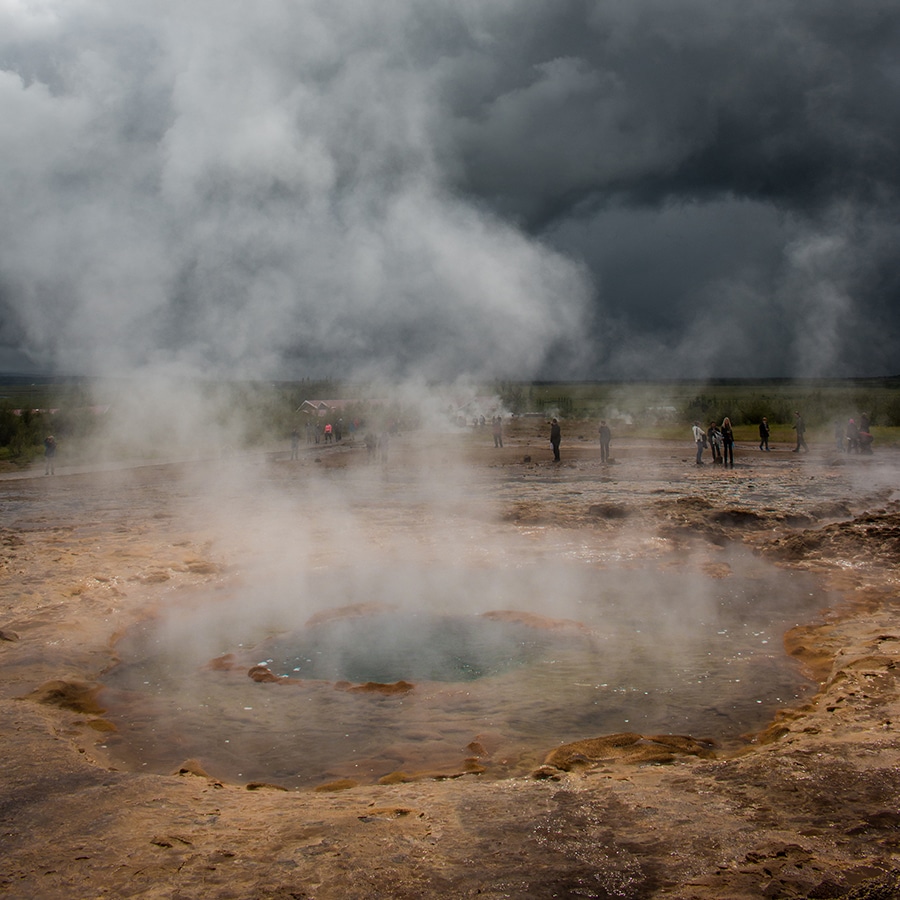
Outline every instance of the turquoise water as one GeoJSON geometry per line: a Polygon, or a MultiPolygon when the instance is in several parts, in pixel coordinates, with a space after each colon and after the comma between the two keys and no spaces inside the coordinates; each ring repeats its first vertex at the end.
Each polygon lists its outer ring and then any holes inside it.
{"type": "Polygon", "coordinates": [[[368,782],[397,771],[431,771],[458,767],[476,741],[486,777],[523,774],[559,743],[617,731],[688,734],[727,743],[764,726],[775,710],[808,697],[814,687],[784,653],[782,639],[787,628],[814,620],[829,601],[810,577],[782,571],[740,552],[729,557],[730,576],[716,579],[685,569],[659,571],[651,566],[601,570],[586,564],[466,571],[376,573],[361,597],[358,576],[336,571],[297,588],[298,597],[269,595],[269,606],[236,590],[183,599],[157,618],[135,627],[117,645],[121,663],[105,675],[102,699],[119,731],[107,740],[108,750],[127,768],[167,773],[192,756],[217,777],[238,781],[263,780],[301,788],[345,776],[368,782]],[[338,682],[400,682],[414,684],[410,692],[389,696],[345,691],[338,682]],[[246,675],[251,665],[265,666],[279,681],[259,684],[246,675]],[[227,653],[230,668],[208,664],[227,653]],[[342,605],[336,599],[351,599],[366,606],[342,605]]]}

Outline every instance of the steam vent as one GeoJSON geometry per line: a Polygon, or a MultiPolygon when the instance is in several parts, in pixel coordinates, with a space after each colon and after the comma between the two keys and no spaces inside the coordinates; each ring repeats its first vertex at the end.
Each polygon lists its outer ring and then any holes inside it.
{"type": "MultiPolygon", "coordinates": [[[[289,788],[472,774],[498,779],[534,771],[556,747],[602,735],[691,735],[709,745],[731,741],[765,722],[775,709],[811,690],[784,651],[779,598],[793,591],[792,616],[806,604],[811,616],[820,603],[807,580],[788,576],[737,554],[728,579],[667,573],[665,581],[645,570],[606,571],[600,585],[592,568],[571,563],[552,570],[507,570],[443,578],[421,574],[381,578],[361,603],[323,606],[298,627],[287,627],[297,612],[290,603],[269,622],[248,622],[246,601],[238,596],[193,603],[191,613],[163,614],[129,631],[118,644],[119,664],[106,675],[102,701],[116,729],[107,748],[130,768],[167,772],[187,757],[197,759],[214,776],[246,782],[274,782],[289,788]],[[541,614],[544,581],[565,591],[564,617],[541,614]],[[499,597],[515,602],[504,609],[492,605],[499,597]],[[421,592],[410,602],[408,584],[421,592]]],[[[313,593],[325,601],[349,591],[332,577],[313,593]]]]}

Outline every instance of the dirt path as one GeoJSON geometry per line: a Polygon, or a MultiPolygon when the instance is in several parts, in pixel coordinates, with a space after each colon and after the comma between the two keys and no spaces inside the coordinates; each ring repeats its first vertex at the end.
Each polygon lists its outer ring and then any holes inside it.
{"type": "Polygon", "coordinates": [[[437,438],[410,435],[394,443],[387,464],[368,462],[364,448],[312,449],[294,464],[278,455],[0,480],[0,666],[0,742],[5,763],[0,798],[0,895],[19,898],[195,898],[614,897],[619,898],[896,897],[900,826],[900,743],[898,586],[900,454],[889,448],[872,457],[840,457],[815,447],[808,456],[739,446],[734,470],[695,466],[690,445],[614,440],[612,465],[600,465],[597,444],[564,433],[561,464],[554,465],[546,442],[524,428],[499,451],[469,434],[437,438]],[[790,631],[785,643],[815,674],[822,690],[804,709],[786,711],[740,753],[708,755],[685,743],[667,750],[628,738],[588,743],[551,759],[531,777],[485,781],[475,774],[321,791],[293,791],[222,783],[186,759],[180,773],[153,775],[117,769],[102,749],[107,724],[93,698],[117,633],[162,604],[238,581],[249,585],[294,566],[319,570],[377,560],[488,565],[525,551],[538,560],[575,557],[593,564],[722,565],[720,551],[732,541],[744,542],[781,565],[815,573],[843,599],[824,621],[790,631]]]}

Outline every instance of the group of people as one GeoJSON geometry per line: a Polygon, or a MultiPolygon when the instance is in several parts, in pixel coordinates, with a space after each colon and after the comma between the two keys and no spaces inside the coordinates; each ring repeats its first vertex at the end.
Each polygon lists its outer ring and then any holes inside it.
{"type": "MultiPolygon", "coordinates": [[[[342,441],[344,424],[341,417],[334,422],[307,421],[305,426],[306,444],[313,444],[338,442],[342,441]]],[[[292,460],[296,458],[299,450],[299,431],[295,428],[291,435],[292,460]]],[[[355,429],[351,421],[351,432],[355,429]]]]}
{"type": "MultiPolygon", "coordinates": [[[[306,443],[314,445],[325,444],[336,444],[347,441],[354,442],[361,428],[366,425],[364,420],[351,418],[345,423],[342,416],[333,421],[307,420],[305,427],[306,443]]],[[[368,458],[386,462],[391,436],[399,432],[400,424],[398,420],[391,420],[380,430],[366,429],[362,440],[368,452],[368,458]]],[[[290,435],[290,460],[298,460],[300,455],[301,431],[295,426],[290,435]]],[[[498,424],[501,417],[497,417],[498,424]]]]}
{"type": "MultiPolygon", "coordinates": [[[[805,438],[806,426],[800,411],[794,412],[794,423],[792,427],[796,434],[796,445],[792,452],[799,452],[802,450],[808,452],[809,448],[805,438]]],[[[763,417],[760,423],[759,428],[760,443],[759,450],[769,452],[768,442],[770,433],[767,417],[763,417]]]]}
{"type": "MultiPolygon", "coordinates": [[[[836,420],[834,431],[836,448],[839,452],[871,454],[872,450],[873,438],[870,428],[870,418],[868,414],[864,413],[859,416],[858,423],[854,418],[850,418],[845,425],[842,420],[836,420]]],[[[808,447],[805,440],[805,425],[799,412],[795,412],[795,427],[797,442],[794,452],[798,452],[802,449],[808,451],[808,447]]]]}
{"type": "MultiPolygon", "coordinates": [[[[729,417],[725,417],[720,426],[713,422],[704,430],[698,421],[693,422],[692,433],[696,446],[696,465],[703,465],[703,451],[708,448],[712,451],[712,463],[722,465],[727,468],[734,468],[734,437],[733,428],[729,417]]],[[[796,433],[797,442],[793,452],[809,451],[805,438],[806,427],[799,410],[795,415],[794,429],[796,433]]],[[[758,427],[759,435],[759,451],[769,452],[770,429],[767,417],[762,417],[758,427]]]]}
{"type": "Polygon", "coordinates": [[[845,425],[840,420],[835,423],[835,435],[836,447],[840,452],[870,454],[872,450],[873,437],[870,431],[870,420],[868,415],[863,412],[858,421],[851,417],[845,425]]]}
{"type": "MultiPolygon", "coordinates": [[[[599,426],[598,431],[601,454],[601,462],[605,464],[610,462],[610,445],[612,436],[610,427],[605,420],[601,420],[599,426]]],[[[554,462],[560,462],[561,427],[558,420],[555,416],[550,423],[550,442],[554,457],[554,462]]]]}
{"type": "Polygon", "coordinates": [[[696,465],[704,465],[702,458],[704,450],[708,447],[712,453],[712,463],[734,468],[734,438],[733,429],[729,417],[725,417],[720,426],[713,422],[704,430],[699,421],[695,421],[692,427],[692,432],[696,446],[696,465]]]}
{"type": "MultiPolygon", "coordinates": [[[[692,433],[697,448],[696,463],[701,466],[703,452],[707,447],[711,448],[714,463],[720,463],[733,468],[733,455],[734,439],[730,421],[727,416],[719,427],[712,421],[705,432],[698,420],[693,423],[692,433]]],[[[870,432],[870,420],[867,414],[862,414],[858,423],[851,417],[845,426],[841,421],[835,422],[835,438],[837,449],[843,452],[871,453],[873,438],[870,432]]],[[[800,411],[795,411],[794,416],[794,423],[792,427],[796,436],[796,445],[791,452],[810,451],[805,437],[806,426],[800,411]]],[[[769,452],[770,428],[766,417],[762,417],[759,427],[759,451],[769,452]]]]}
{"type": "MultiPolygon", "coordinates": [[[[693,422],[692,433],[696,448],[696,465],[703,465],[703,454],[708,448],[711,452],[713,464],[719,464],[726,468],[734,468],[734,433],[730,418],[726,416],[720,425],[713,421],[704,429],[698,420],[693,422]]],[[[852,417],[845,426],[842,422],[835,422],[835,438],[837,448],[844,452],[871,453],[872,439],[869,416],[863,413],[857,422],[852,417]]],[[[342,419],[335,426],[307,423],[307,442],[319,443],[323,436],[326,443],[341,440],[342,419]]],[[[610,462],[611,429],[605,420],[601,420],[598,430],[602,464],[610,462]]],[[[805,438],[806,426],[801,414],[797,410],[792,427],[796,434],[796,445],[792,452],[810,451],[805,438]]],[[[551,419],[549,438],[555,463],[560,461],[561,425],[555,416],[551,419]]],[[[762,417],[759,426],[759,451],[769,452],[770,429],[767,417],[762,417]]],[[[495,447],[503,448],[503,418],[498,415],[490,419],[495,447]]],[[[291,436],[291,458],[296,460],[299,450],[299,432],[295,429],[291,436]]],[[[55,454],[55,441],[51,448],[45,441],[48,473],[52,472],[52,461],[55,454]]],[[[367,438],[366,442],[370,455],[374,455],[375,441],[367,438]]],[[[480,421],[476,418],[476,427],[487,424],[483,416],[480,421]]]]}
{"type": "MultiPolygon", "coordinates": [[[[703,465],[703,454],[709,448],[713,464],[719,464],[726,468],[734,468],[734,431],[730,418],[725,416],[720,425],[713,421],[704,429],[699,420],[695,420],[692,427],[692,433],[696,448],[696,465],[703,465]]],[[[871,453],[872,436],[869,430],[869,417],[863,413],[858,423],[851,418],[846,426],[836,422],[835,435],[838,448],[847,452],[871,453]]],[[[806,426],[800,411],[795,411],[793,427],[796,435],[796,445],[792,452],[810,451],[805,437],[806,426]]],[[[611,430],[605,420],[601,420],[598,431],[601,451],[601,462],[606,463],[610,461],[611,430]]],[[[550,423],[550,442],[553,452],[554,461],[560,461],[561,428],[558,419],[554,417],[550,423]]],[[[769,441],[771,432],[767,417],[762,417],[759,426],[759,451],[770,452],[769,441]]]]}

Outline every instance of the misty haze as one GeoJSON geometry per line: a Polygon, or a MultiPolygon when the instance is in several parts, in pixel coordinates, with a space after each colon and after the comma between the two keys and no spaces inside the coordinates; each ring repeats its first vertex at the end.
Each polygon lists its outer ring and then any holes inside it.
{"type": "Polygon", "coordinates": [[[141,370],[247,378],[340,377],[350,369],[399,377],[618,378],[875,376],[898,374],[897,176],[900,13],[885,2],[755,5],[733,2],[537,2],[523,10],[500,3],[346,4],[269,0],[253,12],[236,3],[158,2],[143,4],[7,2],[0,9],[0,166],[0,370],[121,375],[141,370]]]}
{"type": "Polygon", "coordinates": [[[0,0],[0,743],[3,751],[1,895],[18,898],[527,898],[873,898],[899,895],[900,631],[897,624],[900,233],[900,7],[884,0],[764,3],[699,0],[391,2],[0,0]],[[723,432],[733,466],[714,458],[723,432]]]}

